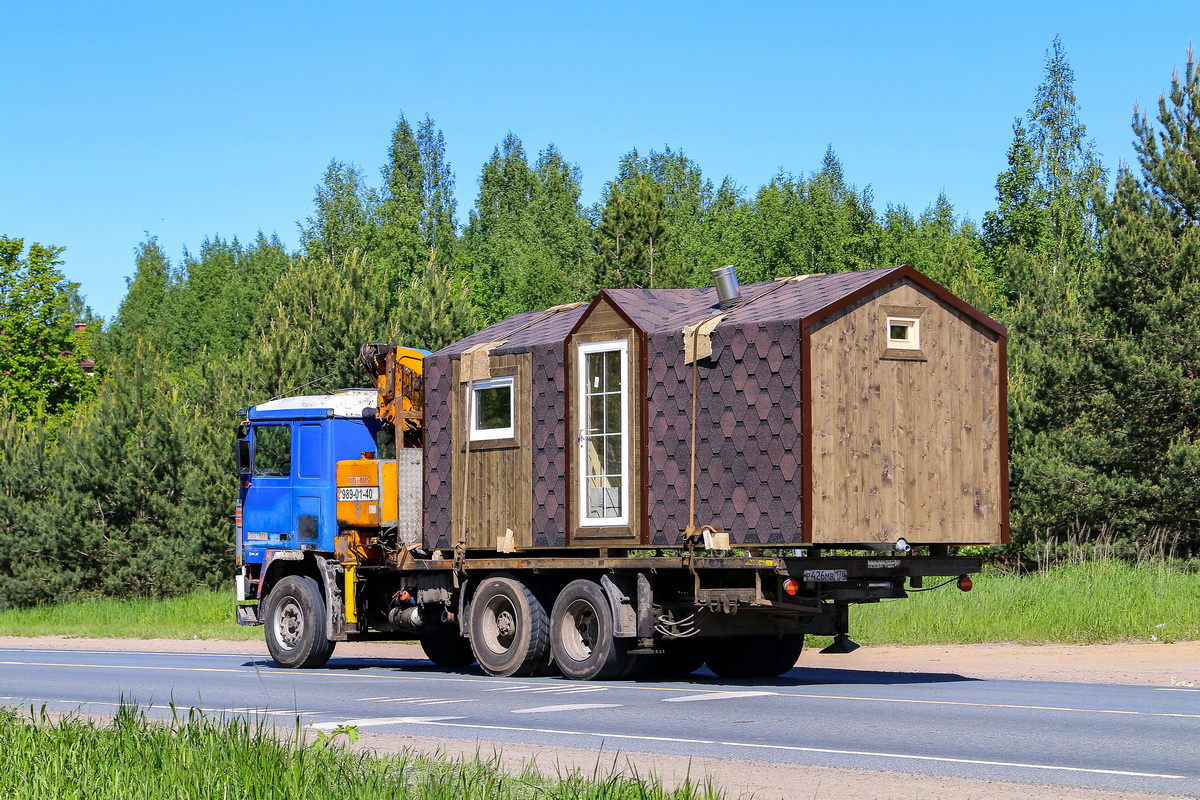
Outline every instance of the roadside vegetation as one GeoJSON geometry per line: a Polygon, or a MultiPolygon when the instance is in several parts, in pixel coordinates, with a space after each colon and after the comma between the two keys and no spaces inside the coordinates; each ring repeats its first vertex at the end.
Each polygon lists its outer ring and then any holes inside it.
{"type": "MultiPolygon", "coordinates": [[[[910,594],[909,599],[857,606],[852,610],[851,637],[861,644],[935,644],[1001,642],[1090,644],[1120,641],[1176,641],[1200,639],[1200,561],[1160,560],[1133,564],[1114,559],[1059,566],[1021,576],[998,566],[989,566],[974,578],[974,590],[963,594],[951,583],[942,589],[910,594]]],[[[811,646],[822,646],[820,637],[812,637],[811,646]]]]}
{"type": "MultiPolygon", "coordinates": [[[[912,593],[908,599],[854,607],[850,635],[861,644],[945,644],[1013,641],[1031,643],[1099,643],[1121,641],[1176,641],[1200,639],[1200,560],[1158,559],[1129,563],[1115,558],[1064,564],[1020,575],[1001,565],[988,565],[974,580],[974,590],[964,594],[951,583],[941,588],[912,593]]],[[[237,626],[233,621],[233,592],[204,590],[165,600],[96,600],[0,611],[0,637],[57,635],[100,638],[137,638],[262,640],[262,628],[237,626]]],[[[829,640],[811,636],[809,648],[822,648],[829,640]]]]}
{"type": "Polygon", "coordinates": [[[256,800],[331,800],[337,798],[451,800],[596,799],[617,800],[720,800],[715,788],[686,781],[670,790],[654,779],[607,770],[599,762],[592,774],[573,772],[547,776],[530,767],[519,773],[506,772],[497,761],[478,757],[470,760],[434,759],[407,752],[386,756],[350,751],[346,745],[358,737],[353,727],[331,735],[294,735],[283,738],[266,722],[241,719],[216,720],[193,712],[180,714],[171,722],[151,720],[135,706],[123,706],[112,720],[102,721],[69,717],[56,720],[44,713],[23,714],[12,708],[0,708],[0,796],[40,798],[112,798],[169,797],[178,800],[218,798],[256,800]]]}
{"type": "Polygon", "coordinates": [[[121,600],[106,598],[37,606],[0,611],[0,636],[64,636],[97,638],[262,640],[262,628],[238,626],[233,620],[234,595],[232,590],[222,591],[202,589],[183,596],[158,600],[148,599],[121,600]]]}

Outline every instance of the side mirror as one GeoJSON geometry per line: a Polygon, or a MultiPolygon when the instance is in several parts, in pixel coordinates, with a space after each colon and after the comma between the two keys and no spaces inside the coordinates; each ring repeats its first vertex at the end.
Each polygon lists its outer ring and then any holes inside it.
{"type": "Polygon", "coordinates": [[[235,449],[235,456],[237,468],[237,474],[240,476],[248,476],[251,472],[251,457],[249,436],[250,428],[248,423],[244,422],[238,425],[235,449]]]}

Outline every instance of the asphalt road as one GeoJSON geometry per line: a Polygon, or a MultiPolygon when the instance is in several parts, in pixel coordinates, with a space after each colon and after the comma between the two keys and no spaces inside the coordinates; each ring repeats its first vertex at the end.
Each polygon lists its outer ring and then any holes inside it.
{"type": "Polygon", "coordinates": [[[776,762],[897,771],[1005,781],[1200,796],[1200,689],[965,679],[945,673],[918,674],[800,668],[770,682],[724,681],[702,671],[683,681],[591,683],[552,678],[522,680],[490,678],[474,669],[444,672],[421,660],[334,658],[324,670],[296,671],[277,668],[262,656],[41,650],[0,648],[0,703],[98,714],[111,713],[121,701],[135,703],[152,714],[169,716],[171,707],[263,716],[292,728],[298,716],[306,726],[329,730],[344,724],[378,732],[481,741],[740,759],[766,763],[776,762]]]}

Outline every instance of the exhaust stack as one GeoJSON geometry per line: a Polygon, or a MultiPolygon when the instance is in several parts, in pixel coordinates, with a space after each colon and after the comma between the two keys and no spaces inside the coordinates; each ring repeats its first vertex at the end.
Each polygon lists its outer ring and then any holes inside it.
{"type": "Polygon", "coordinates": [[[721,310],[727,310],[742,301],[734,265],[729,265],[713,269],[711,274],[716,288],[721,310]]]}

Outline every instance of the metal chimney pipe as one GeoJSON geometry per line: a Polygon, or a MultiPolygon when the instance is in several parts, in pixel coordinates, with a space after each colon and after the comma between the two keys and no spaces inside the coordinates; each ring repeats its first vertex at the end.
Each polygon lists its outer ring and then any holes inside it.
{"type": "Polygon", "coordinates": [[[712,276],[722,310],[726,310],[742,301],[734,265],[722,266],[711,271],[712,276]]]}

